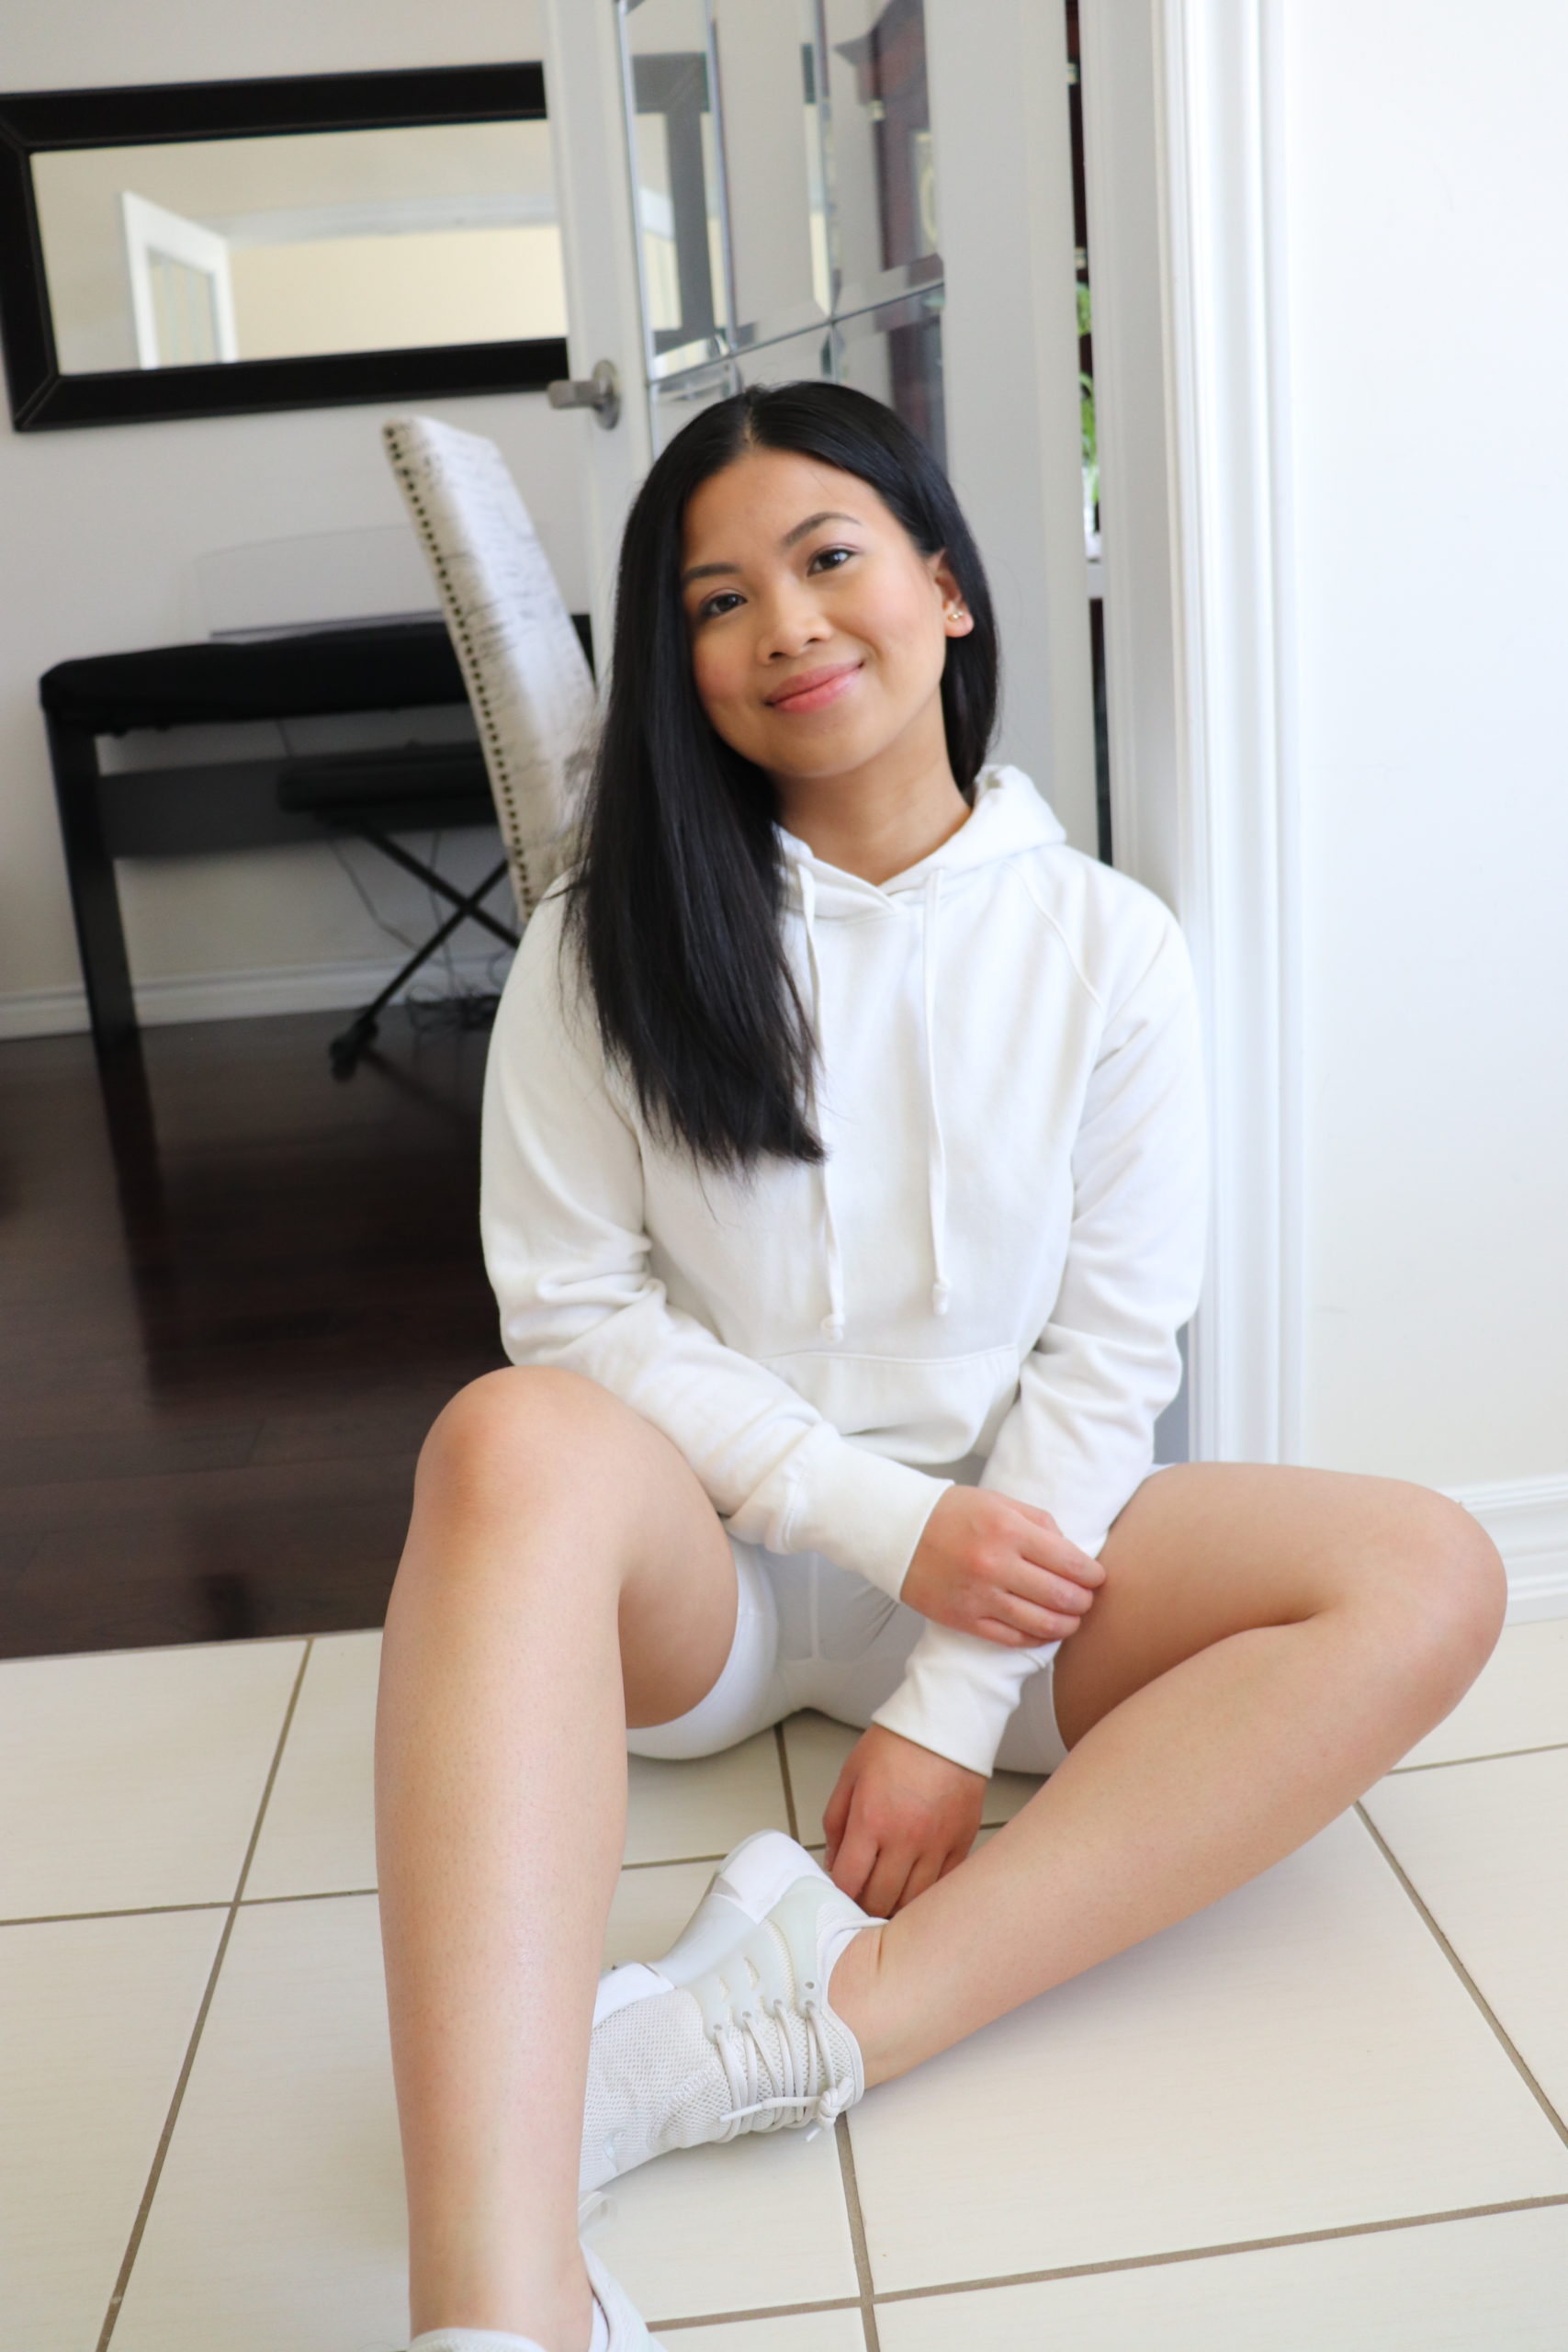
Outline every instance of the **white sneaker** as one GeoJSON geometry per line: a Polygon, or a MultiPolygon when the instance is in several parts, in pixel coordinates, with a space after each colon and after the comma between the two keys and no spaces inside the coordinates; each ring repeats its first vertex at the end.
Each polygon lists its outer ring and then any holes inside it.
{"type": "Polygon", "coordinates": [[[654,2337],[623,2290],[591,2247],[584,2242],[582,2251],[592,2291],[605,2318],[608,2331],[608,2352],[664,2352],[659,2339],[654,2337]]]}
{"type": "Polygon", "coordinates": [[[855,2038],[827,2003],[827,1978],[850,1933],[878,1922],[840,1892],[802,1847],[780,1831],[764,1831],[746,1839],[727,1859],[678,1942],[660,1961],[612,1969],[600,1982],[591,2045],[580,2188],[585,2193],[670,2150],[832,2119],[864,2095],[863,2068],[855,2038]]]}

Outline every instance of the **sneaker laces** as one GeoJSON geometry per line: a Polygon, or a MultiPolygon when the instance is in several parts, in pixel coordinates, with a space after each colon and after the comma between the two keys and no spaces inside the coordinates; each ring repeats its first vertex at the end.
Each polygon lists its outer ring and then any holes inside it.
{"type": "Polygon", "coordinates": [[[786,2113],[829,2124],[855,2101],[853,2080],[835,2077],[834,2064],[815,1985],[804,1989],[796,2010],[803,2028],[799,2052],[790,2031],[791,2007],[778,1997],[731,2008],[729,2015],[710,2023],[709,2030],[734,2104],[718,2118],[731,2138],[747,2119],[772,2113],[783,2120],[786,2113]],[[764,2016],[776,2027],[778,2056],[776,2065],[760,2028],[764,2016]]]}

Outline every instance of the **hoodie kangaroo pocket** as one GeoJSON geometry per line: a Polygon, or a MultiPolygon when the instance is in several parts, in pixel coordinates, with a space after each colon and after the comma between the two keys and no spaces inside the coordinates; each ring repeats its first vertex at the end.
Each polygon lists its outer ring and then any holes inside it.
{"type": "Polygon", "coordinates": [[[1019,1351],[1011,1345],[954,1357],[919,1359],[807,1351],[767,1359],[768,1368],[789,1384],[847,1438],[863,1442],[870,1450],[914,1467],[948,1466],[973,1453],[988,1453],[1019,1389],[1019,1351]]]}

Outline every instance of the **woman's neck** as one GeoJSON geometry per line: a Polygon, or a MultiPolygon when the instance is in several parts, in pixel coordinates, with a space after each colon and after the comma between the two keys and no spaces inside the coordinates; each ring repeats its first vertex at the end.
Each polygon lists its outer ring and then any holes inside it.
{"type": "Polygon", "coordinates": [[[943,741],[935,756],[894,761],[886,753],[863,770],[821,778],[775,777],[782,823],[821,861],[879,886],[929,856],[961,828],[972,813],[953,775],[943,741]]]}

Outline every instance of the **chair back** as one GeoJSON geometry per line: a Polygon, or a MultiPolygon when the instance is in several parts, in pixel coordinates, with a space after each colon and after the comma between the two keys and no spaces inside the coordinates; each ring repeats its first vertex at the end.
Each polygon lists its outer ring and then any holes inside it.
{"type": "Polygon", "coordinates": [[[385,422],[382,434],[392,469],[434,577],[442,608],[475,716],[520,915],[525,924],[549,882],[573,863],[593,746],[595,695],[588,662],[523,501],[495,444],[431,418],[412,416],[385,422]]]}

